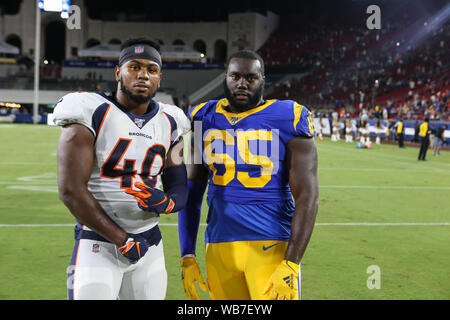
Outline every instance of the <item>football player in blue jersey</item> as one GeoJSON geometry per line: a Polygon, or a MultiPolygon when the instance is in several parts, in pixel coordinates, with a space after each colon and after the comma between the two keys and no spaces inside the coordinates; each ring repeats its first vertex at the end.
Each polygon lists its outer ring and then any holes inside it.
{"type": "Polygon", "coordinates": [[[189,195],[187,205],[178,215],[183,285],[189,299],[200,299],[195,283],[205,292],[208,286],[211,299],[227,300],[232,299],[280,299],[293,300],[300,299],[300,264],[311,236],[318,208],[317,150],[313,138],[316,134],[311,114],[307,108],[291,100],[263,100],[263,90],[265,81],[263,60],[256,52],[243,50],[231,55],[228,61],[224,86],[226,98],[204,102],[192,108],[188,113],[193,131],[191,138],[191,157],[188,162],[189,195]],[[209,207],[205,234],[207,287],[195,258],[196,241],[203,197],[207,186],[207,202],[209,207]]]}

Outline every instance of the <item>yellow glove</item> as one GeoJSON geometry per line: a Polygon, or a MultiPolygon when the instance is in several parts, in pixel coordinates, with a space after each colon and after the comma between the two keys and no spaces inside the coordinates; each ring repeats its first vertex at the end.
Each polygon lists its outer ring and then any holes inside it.
{"type": "Polygon", "coordinates": [[[185,257],[181,259],[182,275],[182,280],[186,296],[191,300],[201,300],[201,299],[198,293],[195,284],[196,280],[199,286],[202,291],[206,292],[207,289],[204,280],[202,276],[198,265],[196,261],[195,257],[185,257]]]}
{"type": "Polygon", "coordinates": [[[292,261],[282,260],[269,279],[265,287],[263,294],[268,295],[271,300],[298,300],[299,296],[298,279],[300,266],[292,261]]]}

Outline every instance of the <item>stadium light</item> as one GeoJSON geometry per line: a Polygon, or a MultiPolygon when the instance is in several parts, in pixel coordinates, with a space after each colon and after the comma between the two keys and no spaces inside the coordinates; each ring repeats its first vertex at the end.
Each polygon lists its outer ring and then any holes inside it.
{"type": "Polygon", "coordinates": [[[66,19],[69,17],[70,4],[70,0],[39,0],[38,6],[40,10],[50,12],[60,12],[61,14],[61,18],[66,19]]]}
{"type": "Polygon", "coordinates": [[[68,13],[69,12],[70,4],[70,0],[39,0],[38,6],[40,10],[50,12],[59,12],[63,13],[64,12],[68,13]]]}

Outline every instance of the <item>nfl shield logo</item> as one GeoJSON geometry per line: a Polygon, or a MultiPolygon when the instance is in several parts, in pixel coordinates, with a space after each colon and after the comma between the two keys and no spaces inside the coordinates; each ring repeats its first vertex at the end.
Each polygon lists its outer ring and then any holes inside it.
{"type": "Polygon", "coordinates": [[[135,118],[134,121],[137,126],[141,129],[142,128],[145,121],[144,119],[135,118]]]}
{"type": "Polygon", "coordinates": [[[143,53],[144,51],[144,47],[142,46],[136,46],[134,51],[136,52],[134,53],[143,53]]]}
{"type": "Polygon", "coordinates": [[[100,248],[99,244],[93,244],[92,248],[92,252],[97,253],[98,253],[100,248]]]}

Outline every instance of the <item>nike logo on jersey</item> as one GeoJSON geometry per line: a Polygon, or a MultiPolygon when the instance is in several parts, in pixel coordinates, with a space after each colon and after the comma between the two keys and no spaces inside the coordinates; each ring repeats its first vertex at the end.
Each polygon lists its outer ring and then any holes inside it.
{"type": "Polygon", "coordinates": [[[274,245],[267,246],[267,247],[263,245],[263,250],[265,251],[277,245],[278,244],[272,244],[274,245]]]}

